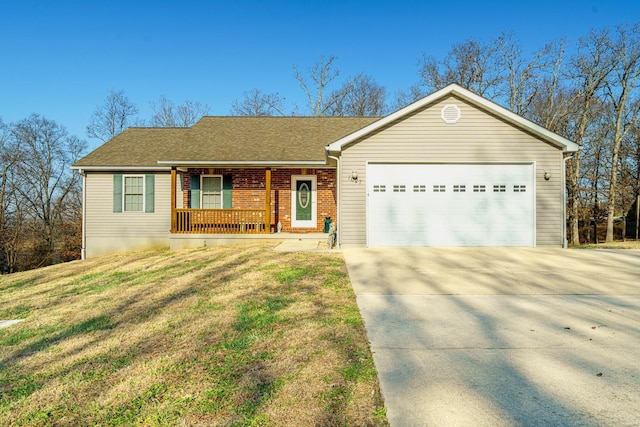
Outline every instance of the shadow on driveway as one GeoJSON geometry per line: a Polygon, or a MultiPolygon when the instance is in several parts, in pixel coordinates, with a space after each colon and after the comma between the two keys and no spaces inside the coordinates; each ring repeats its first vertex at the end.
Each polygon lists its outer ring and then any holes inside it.
{"type": "Polygon", "coordinates": [[[370,341],[391,426],[452,425],[616,425],[638,425],[640,411],[640,251],[598,251],[545,249],[482,248],[377,248],[343,250],[349,273],[370,341]]]}

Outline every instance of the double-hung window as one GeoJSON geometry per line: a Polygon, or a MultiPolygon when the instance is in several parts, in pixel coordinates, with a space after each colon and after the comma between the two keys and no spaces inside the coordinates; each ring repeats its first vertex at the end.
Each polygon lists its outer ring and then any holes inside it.
{"type": "Polygon", "coordinates": [[[123,197],[124,197],[123,203],[124,211],[127,212],[144,212],[144,176],[126,176],[125,174],[124,179],[123,197]]]}
{"type": "Polygon", "coordinates": [[[222,175],[203,175],[201,178],[201,207],[207,209],[220,209],[223,207],[222,186],[222,175]]]}
{"type": "Polygon", "coordinates": [[[132,212],[138,212],[153,213],[155,202],[155,174],[137,175],[125,175],[117,173],[113,175],[113,213],[132,212]]]}

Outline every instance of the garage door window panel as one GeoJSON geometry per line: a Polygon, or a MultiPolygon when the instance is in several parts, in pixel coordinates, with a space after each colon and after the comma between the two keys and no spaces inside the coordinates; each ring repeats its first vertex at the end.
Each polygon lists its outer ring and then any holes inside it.
{"type": "Polygon", "coordinates": [[[406,186],[404,185],[394,185],[393,188],[393,192],[399,192],[403,193],[406,192],[406,186]]]}
{"type": "Polygon", "coordinates": [[[484,185],[474,185],[473,188],[473,192],[486,192],[486,186],[484,185]]]}

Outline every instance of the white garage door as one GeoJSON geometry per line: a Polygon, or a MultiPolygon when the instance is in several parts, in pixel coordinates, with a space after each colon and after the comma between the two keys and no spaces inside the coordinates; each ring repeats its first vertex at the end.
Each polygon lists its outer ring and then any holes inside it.
{"type": "Polygon", "coordinates": [[[535,205],[534,164],[368,164],[367,169],[367,245],[371,246],[535,246],[535,205]]]}

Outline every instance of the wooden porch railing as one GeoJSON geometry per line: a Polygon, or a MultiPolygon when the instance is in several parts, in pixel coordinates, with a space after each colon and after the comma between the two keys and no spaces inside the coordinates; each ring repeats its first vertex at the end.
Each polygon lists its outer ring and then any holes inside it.
{"type": "Polygon", "coordinates": [[[266,225],[266,212],[262,210],[232,209],[175,209],[175,219],[173,233],[247,234],[266,234],[270,233],[270,226],[266,225]]]}

